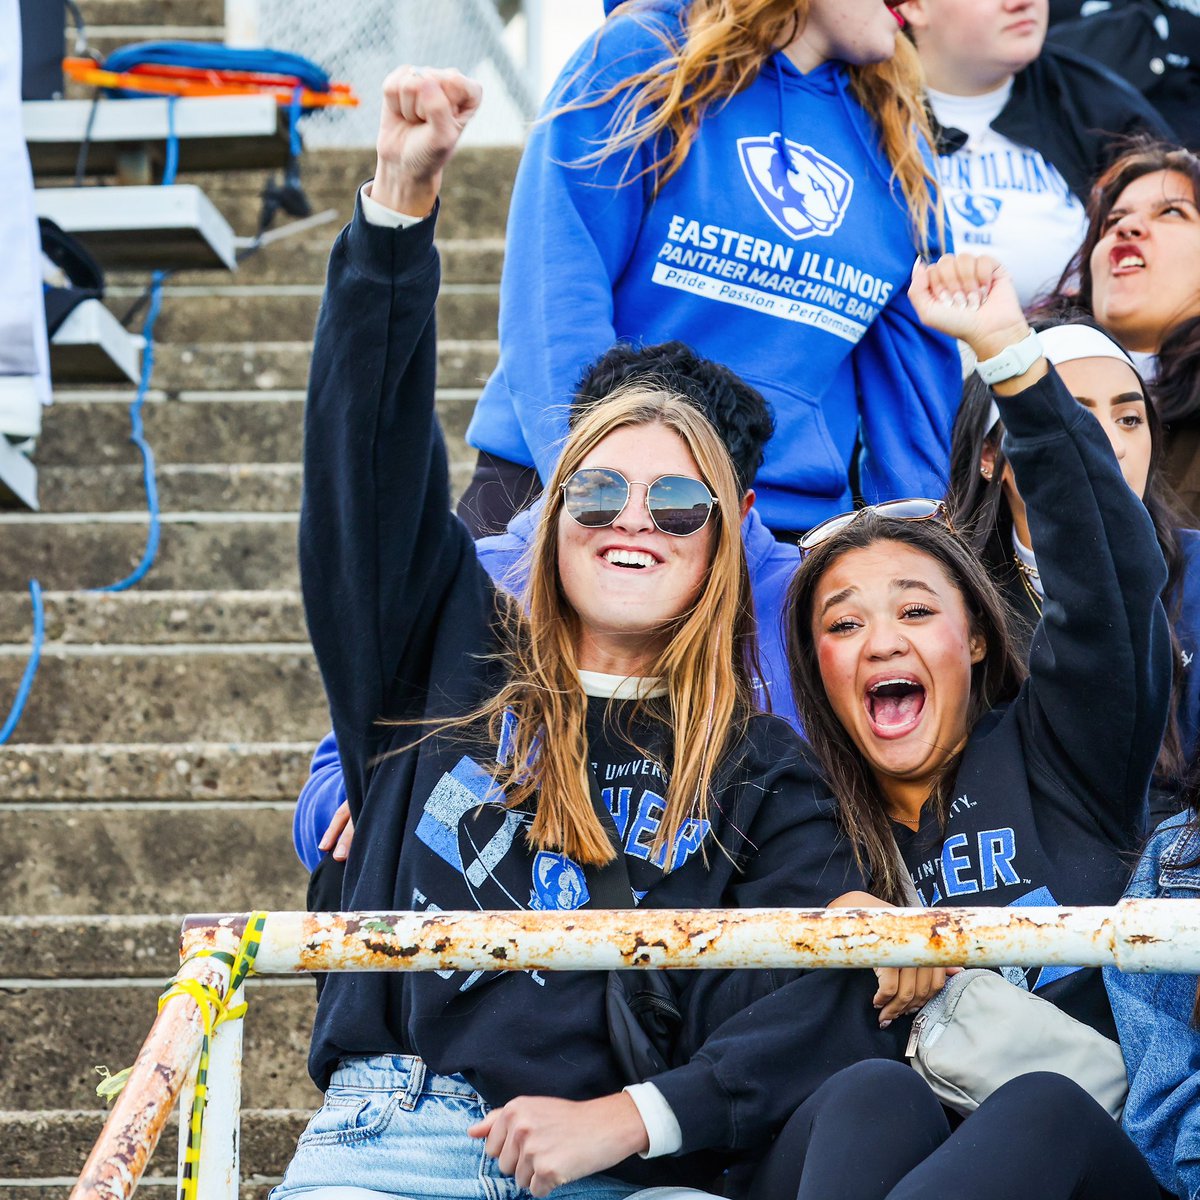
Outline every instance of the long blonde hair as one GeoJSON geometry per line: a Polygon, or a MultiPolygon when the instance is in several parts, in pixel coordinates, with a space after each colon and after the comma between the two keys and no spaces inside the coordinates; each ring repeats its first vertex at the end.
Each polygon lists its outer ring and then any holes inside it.
{"type": "MultiPolygon", "coordinates": [[[[765,61],[779,48],[790,43],[807,24],[811,0],[689,0],[683,45],[674,44],[659,24],[647,25],[664,40],[664,58],[646,69],[626,77],[602,92],[565,105],[558,112],[598,107],[619,98],[604,144],[578,161],[578,166],[596,165],[623,151],[632,157],[645,144],[656,155],[646,168],[627,177],[652,176],[655,195],[683,165],[708,109],[752,85],[765,61]]],[[[923,75],[917,52],[907,38],[898,38],[895,55],[880,63],[848,66],[854,96],[876,123],[882,147],[906,202],[916,242],[927,251],[930,229],[935,226],[939,242],[944,240],[944,219],[938,183],[922,150],[931,153],[934,140],[923,100],[923,75]]],[[[622,11],[637,12],[636,0],[622,11]]]]}
{"type": "Polygon", "coordinates": [[[603,865],[616,853],[591,802],[585,699],[576,656],[581,621],[565,597],[559,576],[557,546],[564,483],[601,439],[623,427],[658,425],[673,431],[687,446],[718,503],[710,520],[715,522],[712,559],[699,597],[673,624],[669,640],[649,670],[667,683],[667,698],[640,702],[638,710],[670,729],[672,760],[660,764],[667,778],[666,807],[652,851],[671,869],[677,837],[689,819],[706,820],[715,776],[725,754],[742,735],[754,707],[750,679],[755,655],[753,608],[740,528],[740,493],[729,454],[705,416],[686,399],[636,385],[617,392],[583,416],[572,431],[545,492],[545,501],[533,541],[524,605],[513,600],[503,608],[509,681],[495,696],[453,725],[485,726],[493,743],[505,732],[506,758],[493,772],[510,808],[531,802],[535,815],[528,839],[535,848],[560,851],[580,863],[603,865]]]}

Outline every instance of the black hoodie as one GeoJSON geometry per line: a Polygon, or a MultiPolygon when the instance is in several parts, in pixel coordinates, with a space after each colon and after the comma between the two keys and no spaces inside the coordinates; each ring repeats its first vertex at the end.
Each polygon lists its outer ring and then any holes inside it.
{"type": "MultiPolygon", "coordinates": [[[[531,812],[506,809],[489,791],[487,763],[504,750],[462,733],[441,733],[411,745],[427,725],[380,725],[379,717],[421,722],[469,712],[501,686],[505,669],[498,660],[497,595],[467,531],[450,512],[446,453],[434,413],[438,260],[433,247],[434,217],[401,231],[369,225],[359,211],[334,246],[317,332],[306,417],[305,483],[300,540],[302,583],[310,630],[328,695],[356,831],[342,892],[343,910],[570,909],[588,904],[595,876],[564,856],[532,851],[526,840],[531,812]]],[[[493,1105],[525,1093],[584,1099],[619,1091],[623,1084],[607,1037],[603,972],[384,973],[330,974],[319,999],[309,1069],[322,1088],[341,1057],[416,1053],[438,1074],[461,1073],[493,1105]]],[[[589,749],[613,819],[609,834],[620,844],[642,907],[818,906],[862,881],[795,732],[779,718],[760,715],[722,768],[706,823],[685,826],[683,863],[667,875],[648,850],[661,809],[661,778],[624,739],[591,731],[589,749]]],[[[702,1017],[704,1046],[685,1063],[653,1080],[672,1108],[683,1131],[683,1152],[759,1144],[828,1073],[867,1055],[896,1055],[899,1030],[879,1032],[871,1006],[872,977],[864,971],[802,974],[726,1022],[702,1017]]],[[[695,990],[728,1014],[760,993],[732,973],[695,990]]],[[[630,1160],[616,1172],[636,1182],[681,1182],[680,1160],[630,1160]]]]}

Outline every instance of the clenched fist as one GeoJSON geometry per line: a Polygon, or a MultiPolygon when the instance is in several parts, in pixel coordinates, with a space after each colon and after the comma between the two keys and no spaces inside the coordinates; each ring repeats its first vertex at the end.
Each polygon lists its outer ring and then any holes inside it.
{"type": "Polygon", "coordinates": [[[483,93],[479,84],[456,70],[402,66],[391,72],[383,83],[383,100],[377,144],[377,167],[370,193],[373,199],[396,212],[425,217],[432,211],[440,189],[443,169],[453,155],[465,126],[477,110],[483,93]]]}

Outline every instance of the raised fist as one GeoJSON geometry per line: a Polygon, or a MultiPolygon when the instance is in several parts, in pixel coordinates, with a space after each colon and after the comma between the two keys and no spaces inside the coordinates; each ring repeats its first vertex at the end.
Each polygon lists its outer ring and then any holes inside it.
{"type": "Polygon", "coordinates": [[[931,265],[917,262],[908,294],[920,318],[927,326],[966,342],[981,360],[993,356],[1029,332],[1014,286],[1006,269],[994,257],[951,253],[931,265]]]}
{"type": "Polygon", "coordinates": [[[391,72],[384,81],[379,133],[377,140],[377,168],[371,191],[372,198],[395,211],[422,217],[431,212],[440,189],[443,168],[453,155],[465,126],[478,109],[482,93],[480,85],[456,70],[402,66],[391,72]]]}

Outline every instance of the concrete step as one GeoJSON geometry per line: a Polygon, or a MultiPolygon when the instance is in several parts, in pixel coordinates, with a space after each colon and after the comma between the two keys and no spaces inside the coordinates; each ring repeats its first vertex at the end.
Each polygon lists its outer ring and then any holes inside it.
{"type": "Polygon", "coordinates": [[[79,5],[84,21],[89,26],[121,25],[169,26],[174,25],[207,26],[223,26],[225,18],[225,0],[79,0],[79,5]]]}
{"type": "MultiPolygon", "coordinates": [[[[92,805],[68,810],[57,804],[5,806],[6,835],[0,849],[0,915],[36,914],[52,916],[197,912],[304,909],[308,876],[291,846],[292,802],[261,804],[240,802],[92,805]]],[[[173,970],[169,952],[175,936],[162,945],[168,974],[173,970]]]]}
{"type": "Polygon", "coordinates": [[[154,802],[291,802],[308,774],[313,742],[307,738],[294,742],[273,741],[124,743],[61,743],[53,745],[12,743],[0,749],[0,811],[9,804],[75,804],[149,801],[154,802]]]}
{"type": "MultiPolygon", "coordinates": [[[[198,470],[213,470],[212,464],[247,466],[301,462],[304,394],[302,389],[283,389],[270,392],[242,391],[184,392],[169,401],[161,391],[151,391],[143,408],[144,433],[153,448],[157,464],[184,467],[207,463],[198,470]]],[[[121,466],[136,470],[141,463],[136,449],[129,444],[129,390],[56,392],[56,403],[45,411],[43,430],[35,459],[44,479],[58,467],[121,466]]],[[[478,388],[441,388],[435,399],[452,459],[473,458],[463,439],[479,393],[478,388]]],[[[160,471],[159,486],[164,493],[168,485],[166,474],[160,471]]],[[[145,503],[139,492],[132,509],[145,503]]],[[[42,501],[45,508],[48,496],[43,489],[42,501]]]]}
{"type": "MultiPolygon", "coordinates": [[[[177,399],[166,400],[163,391],[150,392],[142,411],[145,433],[159,465],[299,463],[301,457],[304,393],[302,389],[287,391],[185,393],[177,399]]],[[[129,404],[134,394],[131,389],[56,392],[55,404],[46,410],[35,459],[41,471],[48,474],[53,468],[98,465],[137,465],[138,453],[129,443],[129,404]]]]}
{"type": "MultiPolygon", "coordinates": [[[[0,1200],[69,1200],[76,1182],[75,1175],[47,1179],[19,1180],[13,1183],[0,1179],[0,1200]]],[[[146,1174],[138,1186],[137,1195],[140,1200],[178,1200],[177,1182],[174,1177],[160,1174],[146,1174]]],[[[239,1185],[238,1200],[266,1200],[281,1177],[253,1175],[243,1177],[239,1185]]],[[[155,1172],[170,1171],[176,1151],[174,1125],[169,1143],[159,1143],[162,1147],[153,1160],[155,1172]]]]}
{"type": "Polygon", "coordinates": [[[170,976],[178,964],[179,915],[103,915],[22,915],[0,916],[0,979],[61,980],[66,969],[75,978],[120,980],[130,978],[160,980],[170,976]]]}
{"type": "MultiPolygon", "coordinates": [[[[230,282],[253,285],[272,284],[324,284],[331,246],[343,221],[269,245],[243,258],[230,282]]],[[[503,238],[439,239],[443,284],[498,284],[501,276],[504,247],[503,238]]],[[[212,271],[177,271],[170,278],[171,286],[203,287],[215,283],[212,271]]],[[[107,283],[114,288],[140,288],[146,285],[145,272],[111,271],[106,274],[107,283]]],[[[243,231],[252,236],[254,228],[243,231]]]]}
{"type": "MultiPolygon", "coordinates": [[[[0,1112],[0,1178],[37,1179],[78,1175],[102,1126],[102,1112],[54,1109],[42,1112],[0,1112]]],[[[276,1109],[243,1109],[241,1119],[241,1157],[244,1175],[281,1175],[294,1151],[296,1142],[312,1113],[308,1110],[276,1109]]],[[[169,1173],[175,1142],[175,1126],[163,1135],[157,1154],[151,1162],[150,1175],[159,1176],[169,1173]]],[[[142,1184],[136,1193],[140,1198],[148,1185],[142,1184]]]]}
{"type": "MultiPolygon", "coordinates": [[[[162,510],[189,511],[296,512],[300,507],[301,471],[300,464],[218,464],[162,464],[156,470],[158,496],[162,510]]],[[[134,510],[146,501],[141,466],[50,467],[40,474],[38,493],[41,512],[48,513],[134,510]]]]}
{"type": "MultiPolygon", "coordinates": [[[[303,389],[307,383],[311,350],[311,341],[279,341],[261,342],[233,341],[157,346],[153,385],[168,392],[223,389],[303,389]]],[[[444,338],[439,342],[438,379],[441,386],[452,388],[481,387],[494,367],[498,357],[498,343],[493,340],[456,341],[444,338]]]]}
{"type": "MultiPolygon", "coordinates": [[[[251,741],[273,739],[315,742],[329,727],[323,687],[309,646],[287,643],[258,645],[87,646],[49,645],[43,648],[40,667],[18,730],[22,742],[251,741]]],[[[28,654],[25,646],[0,646],[0,696],[14,696],[28,654]]]]}
{"type": "MultiPolygon", "coordinates": [[[[136,589],[120,593],[54,592],[43,594],[46,635],[48,643],[91,645],[99,643],[141,645],[184,643],[261,643],[306,642],[308,637],[299,593],[293,590],[212,592],[208,591],[140,592],[136,589]]],[[[0,597],[0,644],[23,645],[30,635],[33,608],[28,593],[0,597]]]]}
{"type": "MultiPolygon", "coordinates": [[[[224,342],[237,338],[249,341],[311,340],[323,291],[320,284],[255,285],[222,283],[193,287],[165,287],[161,312],[153,333],[160,344],[224,342]]],[[[437,306],[438,334],[448,339],[496,339],[500,293],[494,284],[444,284],[437,306]]],[[[117,318],[123,317],[140,292],[111,287],[105,301],[117,318]]]]}
{"type": "MultiPolygon", "coordinates": [[[[297,519],[293,514],[179,513],[163,515],[161,541],[155,565],[138,588],[145,590],[186,590],[198,588],[224,590],[286,588],[297,587],[296,543],[297,519]]],[[[142,557],[147,525],[144,511],[103,514],[37,514],[22,522],[0,513],[0,534],[6,549],[0,561],[0,591],[23,591],[31,574],[37,577],[45,589],[68,590],[105,586],[127,575],[142,557]]]]}
{"type": "MultiPolygon", "coordinates": [[[[521,152],[518,147],[474,147],[461,149],[455,156],[453,172],[447,172],[438,219],[438,233],[443,238],[503,237],[512,187],[521,152]]],[[[335,207],[344,223],[353,211],[357,189],[374,174],[375,156],[373,150],[324,148],[305,153],[300,165],[302,184],[316,212],[335,207]]],[[[262,172],[247,171],[191,176],[183,173],[178,181],[199,183],[219,210],[239,233],[253,234],[257,227],[264,176],[262,172]]]]}
{"type": "MultiPolygon", "coordinates": [[[[113,1073],[132,1063],[154,1019],[158,997],[169,974],[162,979],[124,982],[80,979],[51,983],[13,979],[0,981],[0,1110],[68,1109],[102,1111],[105,1103],[95,1095],[95,1064],[105,1064],[113,1073]]],[[[243,1103],[249,1108],[316,1109],[321,1098],[305,1072],[315,1001],[315,987],[309,978],[252,980],[247,987],[249,1009],[246,1017],[243,1103]]],[[[174,1154],[167,1155],[159,1169],[172,1176],[174,1154]]]]}

